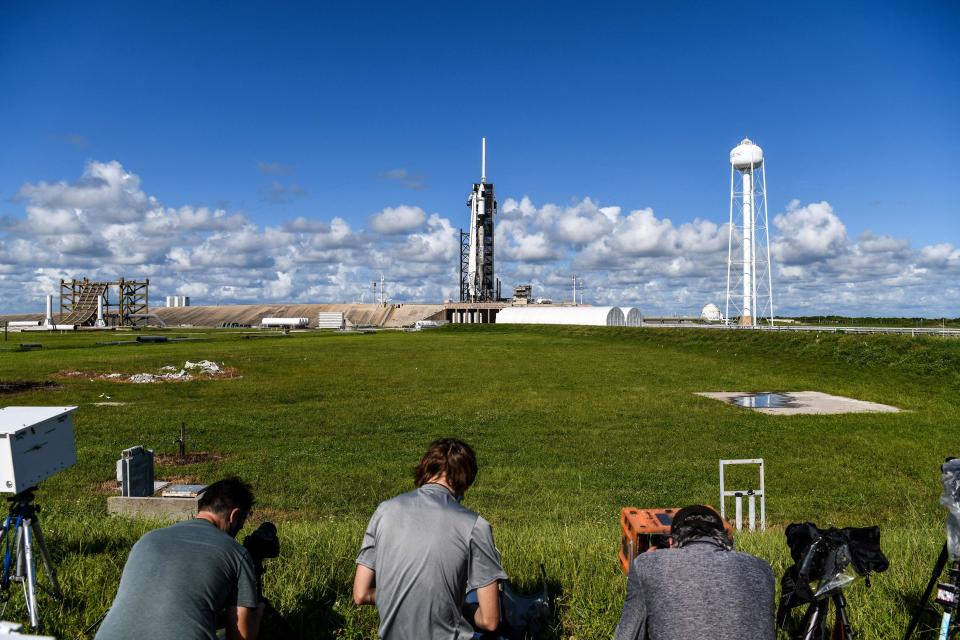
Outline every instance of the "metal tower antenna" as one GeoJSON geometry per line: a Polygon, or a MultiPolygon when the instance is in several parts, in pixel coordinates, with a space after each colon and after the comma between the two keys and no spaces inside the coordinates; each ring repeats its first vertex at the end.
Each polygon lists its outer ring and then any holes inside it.
{"type": "Polygon", "coordinates": [[[482,155],[481,178],[481,182],[482,184],[486,182],[486,175],[485,171],[486,159],[485,145],[486,141],[485,136],[482,140],[482,155]]]}
{"type": "Polygon", "coordinates": [[[746,138],[730,152],[731,184],[727,276],[726,322],[730,322],[731,305],[739,318],[740,326],[757,326],[757,318],[765,318],[772,326],[774,314],[772,287],[772,268],[770,256],[764,158],[762,149],[746,138]],[[734,211],[741,213],[742,233],[740,240],[742,260],[734,259],[734,211]],[[742,285],[742,304],[738,306],[736,296],[731,294],[738,284],[742,285]],[[731,288],[735,265],[742,267],[738,282],[731,288]],[[758,241],[762,252],[758,260],[757,249],[758,241]],[[758,296],[758,281],[761,295],[758,296]]]}

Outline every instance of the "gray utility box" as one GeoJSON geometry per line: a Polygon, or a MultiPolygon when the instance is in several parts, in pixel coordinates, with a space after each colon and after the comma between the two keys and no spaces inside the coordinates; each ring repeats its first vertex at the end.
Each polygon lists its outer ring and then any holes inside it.
{"type": "Polygon", "coordinates": [[[76,463],[76,454],[72,415],[76,407],[7,407],[0,410],[0,493],[18,494],[76,463]]]}
{"type": "Polygon", "coordinates": [[[117,461],[117,479],[121,486],[121,495],[127,497],[143,497],[152,496],[155,492],[153,467],[154,459],[153,452],[139,445],[122,451],[121,459],[117,461]]]}

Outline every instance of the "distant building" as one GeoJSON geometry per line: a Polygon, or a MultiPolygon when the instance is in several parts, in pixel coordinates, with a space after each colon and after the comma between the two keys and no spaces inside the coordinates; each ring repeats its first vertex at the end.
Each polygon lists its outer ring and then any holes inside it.
{"type": "Polygon", "coordinates": [[[521,285],[514,288],[512,303],[515,304],[524,305],[530,303],[532,299],[533,288],[532,284],[524,284],[526,285],[521,285]]]}

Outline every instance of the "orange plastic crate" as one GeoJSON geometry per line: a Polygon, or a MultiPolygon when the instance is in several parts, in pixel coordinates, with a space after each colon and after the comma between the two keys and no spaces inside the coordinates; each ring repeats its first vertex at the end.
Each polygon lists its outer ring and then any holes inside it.
{"type": "MultiPolygon", "coordinates": [[[[620,522],[622,535],[620,549],[618,553],[619,560],[624,573],[628,572],[631,563],[638,554],[648,551],[652,546],[660,546],[666,543],[669,536],[673,517],[680,508],[664,508],[642,509],[631,507],[626,507],[621,510],[620,522]]],[[[724,522],[727,533],[732,534],[732,528],[728,522],[724,522]]]]}
{"type": "Polygon", "coordinates": [[[622,537],[619,554],[620,565],[625,573],[629,571],[629,566],[637,555],[646,551],[660,541],[653,536],[669,536],[673,515],[679,510],[675,508],[643,509],[628,507],[622,509],[620,520],[622,537]]]}

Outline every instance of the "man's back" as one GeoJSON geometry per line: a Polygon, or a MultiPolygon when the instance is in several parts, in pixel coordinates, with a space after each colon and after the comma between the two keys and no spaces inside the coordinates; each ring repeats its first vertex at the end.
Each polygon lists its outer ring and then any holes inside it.
{"type": "Polygon", "coordinates": [[[682,548],[658,550],[640,555],[633,563],[628,578],[628,594],[623,616],[617,630],[616,640],[642,640],[645,626],[652,640],[771,640],[775,639],[774,616],[774,577],[768,563],[748,554],[728,551],[710,542],[692,541],[682,548]]]}
{"type": "Polygon", "coordinates": [[[371,518],[357,562],[376,572],[376,602],[380,615],[379,633],[382,638],[420,640],[440,638],[471,637],[472,630],[462,617],[461,609],[466,590],[482,587],[506,576],[501,567],[499,554],[494,546],[490,525],[475,513],[461,506],[445,487],[435,484],[426,485],[382,503],[371,518]]]}
{"type": "Polygon", "coordinates": [[[97,640],[213,640],[216,613],[228,606],[256,607],[258,603],[253,565],[248,552],[228,535],[206,520],[196,519],[146,533],[133,547],[123,572],[117,596],[95,639],[97,640]]]}

